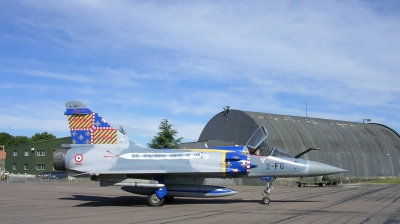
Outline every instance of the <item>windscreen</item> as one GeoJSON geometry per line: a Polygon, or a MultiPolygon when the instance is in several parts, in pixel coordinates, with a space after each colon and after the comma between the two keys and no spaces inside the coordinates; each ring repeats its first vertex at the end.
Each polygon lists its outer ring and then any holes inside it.
{"type": "Polygon", "coordinates": [[[275,148],[274,146],[273,150],[272,150],[270,155],[276,157],[280,157],[293,158],[293,155],[290,154],[278,148],[275,148]]]}

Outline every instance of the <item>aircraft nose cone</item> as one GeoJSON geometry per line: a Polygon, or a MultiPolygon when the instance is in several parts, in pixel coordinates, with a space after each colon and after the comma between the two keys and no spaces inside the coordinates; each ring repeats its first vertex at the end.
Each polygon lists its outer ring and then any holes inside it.
{"type": "Polygon", "coordinates": [[[346,170],[333,166],[322,163],[311,161],[309,161],[309,175],[312,176],[318,176],[331,174],[344,172],[348,170],[346,170]]]}

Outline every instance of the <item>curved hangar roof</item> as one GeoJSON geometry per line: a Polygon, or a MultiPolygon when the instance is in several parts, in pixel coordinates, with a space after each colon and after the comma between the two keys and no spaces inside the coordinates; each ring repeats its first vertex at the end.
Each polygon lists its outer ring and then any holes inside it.
{"type": "Polygon", "coordinates": [[[216,140],[220,140],[228,142],[233,142],[238,145],[244,145],[258,127],[264,125],[268,131],[267,145],[263,146],[270,150],[273,147],[277,147],[295,155],[309,148],[319,148],[322,150],[316,151],[312,151],[304,155],[304,158],[329,164],[348,170],[345,176],[395,176],[400,175],[400,137],[398,133],[386,126],[374,123],[362,123],[294,116],[272,114],[234,110],[229,110],[215,115],[207,124],[199,137],[199,141],[216,140]]]}

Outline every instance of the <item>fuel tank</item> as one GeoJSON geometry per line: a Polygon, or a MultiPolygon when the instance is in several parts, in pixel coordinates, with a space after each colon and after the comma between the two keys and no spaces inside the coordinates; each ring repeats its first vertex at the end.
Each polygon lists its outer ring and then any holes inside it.
{"type": "MultiPolygon", "coordinates": [[[[165,196],[172,197],[189,197],[206,198],[223,197],[233,195],[239,193],[233,189],[219,186],[201,185],[195,185],[175,184],[165,186],[167,189],[167,195],[165,196]]],[[[147,195],[154,191],[154,188],[143,188],[135,187],[125,186],[120,189],[128,192],[141,195],[147,195]]]]}

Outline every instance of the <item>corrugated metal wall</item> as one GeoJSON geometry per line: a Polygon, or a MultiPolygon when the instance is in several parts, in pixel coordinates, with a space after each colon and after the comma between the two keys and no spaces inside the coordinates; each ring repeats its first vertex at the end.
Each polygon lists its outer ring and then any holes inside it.
{"type": "Polygon", "coordinates": [[[311,147],[320,148],[320,151],[312,151],[305,155],[304,158],[329,164],[348,170],[345,176],[396,176],[400,175],[400,137],[398,133],[383,125],[370,123],[365,124],[361,123],[323,119],[281,115],[262,113],[234,110],[230,110],[228,114],[228,119],[220,113],[214,116],[207,124],[199,137],[199,141],[214,140],[230,141],[236,144],[245,144],[251,135],[260,125],[264,125],[267,129],[269,134],[267,147],[270,149],[273,147],[278,147],[295,155],[311,147]]]}

